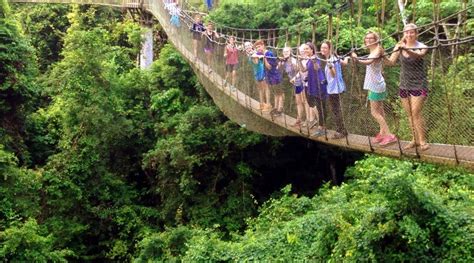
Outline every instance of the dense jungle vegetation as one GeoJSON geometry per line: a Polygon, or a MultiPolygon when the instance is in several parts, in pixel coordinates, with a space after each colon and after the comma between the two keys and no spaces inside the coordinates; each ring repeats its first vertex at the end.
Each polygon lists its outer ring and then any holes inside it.
{"type": "MultiPolygon", "coordinates": [[[[0,258],[5,262],[129,261],[142,262],[309,261],[351,262],[366,261],[474,262],[474,175],[463,169],[367,155],[313,143],[300,138],[272,138],[250,132],[227,119],[216,107],[198,82],[189,65],[167,41],[159,26],[155,26],[155,53],[157,57],[150,70],[137,69],[136,59],[141,43],[141,27],[119,10],[105,7],[64,5],[9,5],[6,0],[0,0],[0,258]]],[[[315,9],[332,8],[332,1],[270,1],[263,4],[225,5],[223,0],[213,15],[213,19],[235,25],[278,26],[309,18],[315,9]]],[[[418,13],[421,20],[429,16],[430,1],[418,0],[418,13]]],[[[443,13],[459,8],[458,1],[445,1],[443,13]]],[[[367,17],[360,17],[361,29],[376,25],[367,17]]],[[[379,1],[365,1],[364,8],[376,11],[379,1]]],[[[341,47],[349,46],[350,34],[342,32],[341,47]]],[[[394,14],[387,21],[387,31],[397,26],[394,14]]]]}

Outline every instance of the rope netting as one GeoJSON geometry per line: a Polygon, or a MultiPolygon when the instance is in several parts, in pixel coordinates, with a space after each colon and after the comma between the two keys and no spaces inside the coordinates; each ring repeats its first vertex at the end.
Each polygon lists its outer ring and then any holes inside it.
{"type": "Polygon", "coordinates": [[[338,40],[339,24],[332,26],[328,35],[332,43],[315,40],[315,28],[319,26],[327,27],[331,16],[321,17],[311,23],[312,43],[302,43],[301,25],[275,29],[245,29],[203,24],[196,21],[196,12],[182,10],[170,1],[150,1],[149,6],[150,12],[167,17],[172,36],[190,53],[194,63],[202,63],[210,79],[218,77],[221,87],[230,96],[239,96],[244,105],[258,114],[270,116],[272,120],[308,136],[349,142],[348,137],[352,134],[365,136],[370,147],[389,147],[398,148],[400,152],[413,151],[417,155],[425,151],[435,151],[434,143],[452,145],[445,153],[437,153],[457,160],[465,145],[470,149],[465,155],[474,155],[471,149],[474,141],[473,101],[474,83],[474,57],[472,46],[474,37],[458,31],[454,37],[444,35],[438,31],[440,24],[467,12],[471,6],[441,19],[434,10],[433,22],[416,28],[410,23],[404,30],[382,38],[375,32],[369,32],[365,35],[355,34],[351,36],[353,49],[344,51],[342,55],[336,55],[334,48],[338,40]],[[396,36],[401,38],[395,46],[384,50],[380,43],[396,36]],[[365,43],[357,48],[354,43],[365,43]]]}

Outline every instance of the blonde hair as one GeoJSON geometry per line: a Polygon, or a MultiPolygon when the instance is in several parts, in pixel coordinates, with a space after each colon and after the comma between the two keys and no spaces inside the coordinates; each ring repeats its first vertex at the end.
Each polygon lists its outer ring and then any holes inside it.
{"type": "Polygon", "coordinates": [[[405,25],[403,31],[414,30],[417,32],[418,32],[418,28],[417,28],[416,24],[412,23],[408,23],[410,24],[405,25]]]}

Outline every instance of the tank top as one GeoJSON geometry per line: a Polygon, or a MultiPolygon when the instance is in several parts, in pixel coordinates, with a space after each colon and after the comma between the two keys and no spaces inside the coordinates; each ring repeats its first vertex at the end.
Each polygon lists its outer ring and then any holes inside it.
{"type": "Polygon", "coordinates": [[[213,31],[209,34],[210,33],[206,30],[204,34],[206,35],[205,48],[208,49],[213,49],[215,44],[215,33],[213,31]]]}
{"type": "MultiPolygon", "coordinates": [[[[400,58],[400,62],[401,66],[400,73],[400,89],[413,90],[427,89],[428,87],[427,74],[423,57],[419,58],[415,58],[410,56],[406,58],[401,51],[400,58]]],[[[419,42],[418,42],[415,47],[420,49],[426,46],[419,42]]]]}
{"type": "Polygon", "coordinates": [[[382,74],[383,61],[381,59],[377,59],[379,60],[376,60],[372,63],[366,66],[366,73],[364,83],[364,89],[367,90],[377,93],[381,93],[386,91],[386,86],[384,78],[382,74]]]}

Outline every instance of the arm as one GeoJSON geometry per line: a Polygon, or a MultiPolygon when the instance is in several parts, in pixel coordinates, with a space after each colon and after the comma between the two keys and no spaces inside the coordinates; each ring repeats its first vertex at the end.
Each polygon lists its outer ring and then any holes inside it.
{"type": "Polygon", "coordinates": [[[334,77],[336,76],[336,70],[333,63],[332,62],[328,62],[327,64],[329,69],[329,72],[333,78],[334,77]]]}
{"type": "Polygon", "coordinates": [[[417,49],[406,48],[405,51],[411,56],[415,58],[421,58],[426,54],[428,50],[427,48],[423,48],[417,49]]]}
{"type": "Polygon", "coordinates": [[[398,44],[396,45],[395,45],[393,53],[391,54],[389,58],[385,58],[385,64],[391,66],[395,65],[397,60],[398,60],[401,50],[400,49],[400,45],[398,44]]]}
{"type": "Polygon", "coordinates": [[[345,66],[348,65],[350,58],[349,56],[345,57],[344,59],[340,59],[340,61],[341,65],[345,66]]]}
{"type": "MultiPolygon", "coordinates": [[[[351,55],[351,58],[356,62],[365,65],[369,65],[375,62],[375,61],[380,58],[374,58],[369,55],[367,58],[368,59],[359,59],[356,53],[354,51],[351,55]]],[[[380,53],[381,52],[377,53],[380,54],[380,53]]]]}

